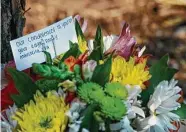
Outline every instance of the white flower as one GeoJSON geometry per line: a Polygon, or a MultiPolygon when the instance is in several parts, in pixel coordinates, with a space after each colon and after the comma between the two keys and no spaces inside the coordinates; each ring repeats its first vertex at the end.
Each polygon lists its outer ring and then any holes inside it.
{"type": "Polygon", "coordinates": [[[81,120],[83,119],[78,120],[80,121],[76,121],[72,124],[70,124],[68,125],[69,129],[69,132],[78,132],[80,128],[81,123],[82,121],[81,120]]]}
{"type": "Polygon", "coordinates": [[[93,72],[96,66],[97,66],[97,62],[93,60],[91,60],[87,61],[84,65],[83,63],[82,70],[84,78],[89,80],[90,79],[92,78],[93,72]]]}
{"type": "Polygon", "coordinates": [[[88,130],[84,128],[83,127],[82,132],[89,132],[89,130],[88,130]]]}
{"type": "Polygon", "coordinates": [[[75,122],[79,117],[80,116],[79,113],[85,108],[86,104],[81,102],[77,100],[75,102],[74,100],[71,104],[70,110],[65,114],[68,116],[71,123],[75,122]]]}
{"type": "MultiPolygon", "coordinates": [[[[115,43],[118,39],[119,37],[115,35],[110,35],[108,36],[104,36],[103,39],[104,47],[104,51],[103,52],[107,51],[107,50],[114,45],[112,44],[116,44],[115,43]]],[[[89,40],[88,43],[90,52],[91,51],[93,50],[93,40],[89,40]]]]}
{"type": "Polygon", "coordinates": [[[145,50],[146,50],[146,46],[144,46],[138,53],[138,57],[141,57],[145,50]]]}
{"type": "Polygon", "coordinates": [[[181,91],[181,88],[177,86],[175,86],[177,83],[178,82],[173,79],[170,82],[170,83],[167,81],[163,81],[159,83],[157,87],[156,87],[154,92],[149,102],[148,101],[148,106],[152,112],[156,112],[156,114],[159,114],[168,112],[173,110],[177,110],[180,106],[181,107],[180,103],[176,101],[182,96],[178,93],[181,91]]]}
{"type": "Polygon", "coordinates": [[[128,118],[127,117],[126,115],[124,118],[123,116],[123,118],[120,122],[112,124],[110,124],[110,127],[111,131],[116,131],[120,130],[120,132],[134,132],[133,128],[130,126],[130,122],[128,118]]]}
{"type": "Polygon", "coordinates": [[[52,91],[53,94],[59,97],[64,97],[65,98],[66,97],[66,93],[60,88],[59,87],[58,91],[52,91]]]}
{"type": "Polygon", "coordinates": [[[139,85],[131,86],[132,85],[127,85],[125,86],[128,92],[128,98],[126,98],[132,103],[134,103],[137,99],[138,95],[139,97],[141,92],[142,91],[139,85]],[[131,102],[131,101],[132,101],[133,102],[131,102]]]}
{"type": "Polygon", "coordinates": [[[99,123],[99,130],[104,131],[106,130],[105,125],[105,123],[103,122],[101,123],[99,123]]]}
{"type": "Polygon", "coordinates": [[[137,114],[143,117],[144,118],[145,118],[145,114],[143,110],[139,107],[141,106],[141,101],[137,100],[137,97],[140,96],[141,91],[142,91],[140,87],[141,86],[136,85],[136,86],[127,85],[125,86],[128,91],[128,97],[126,102],[125,103],[127,107],[128,111],[127,112],[127,117],[130,119],[132,119],[136,117],[136,113],[137,114]]]}
{"type": "Polygon", "coordinates": [[[81,118],[79,113],[85,108],[86,104],[79,101],[80,100],[76,100],[72,102],[71,105],[70,109],[66,114],[69,118],[69,123],[68,128],[69,126],[69,132],[78,132],[80,128],[80,126],[83,118],[82,116],[81,118]],[[80,120],[79,118],[80,116],[80,120]]]}
{"type": "Polygon", "coordinates": [[[137,124],[136,123],[137,129],[138,131],[155,132],[170,132],[170,129],[175,130],[177,130],[176,126],[174,126],[174,125],[170,123],[174,121],[178,122],[179,120],[179,116],[171,112],[167,112],[167,113],[156,115],[151,115],[150,117],[143,119],[138,119],[137,124]]]}
{"type": "Polygon", "coordinates": [[[3,112],[1,114],[1,120],[2,118],[1,122],[1,126],[2,130],[6,131],[7,132],[11,132],[13,128],[14,129],[17,125],[17,121],[13,120],[12,121],[12,117],[11,119],[12,115],[14,115],[17,109],[17,107],[15,104],[11,107],[10,107],[3,112]]]}
{"type": "Polygon", "coordinates": [[[148,108],[152,111],[150,111],[152,115],[147,118],[140,120],[138,120],[138,125],[137,123],[138,129],[139,130],[145,130],[149,132],[169,132],[169,129],[176,130],[178,129],[172,124],[170,123],[175,121],[178,122],[179,120],[179,116],[171,112],[171,111],[176,110],[180,107],[181,107],[180,103],[177,102],[181,95],[179,93],[181,90],[181,88],[177,86],[175,86],[177,83],[178,82],[173,79],[169,82],[167,81],[163,81],[159,83],[154,92],[151,98],[148,103],[148,108]]]}

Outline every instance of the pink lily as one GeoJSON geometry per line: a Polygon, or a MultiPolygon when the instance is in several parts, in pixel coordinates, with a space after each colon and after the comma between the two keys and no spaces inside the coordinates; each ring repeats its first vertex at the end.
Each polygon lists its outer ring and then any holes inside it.
{"type": "Polygon", "coordinates": [[[129,26],[127,23],[124,23],[121,34],[120,35],[116,42],[104,53],[106,54],[113,53],[111,52],[115,51],[115,53],[125,58],[126,59],[128,59],[132,52],[132,50],[135,44],[136,44],[136,39],[135,41],[134,37],[131,36],[129,26]]]}

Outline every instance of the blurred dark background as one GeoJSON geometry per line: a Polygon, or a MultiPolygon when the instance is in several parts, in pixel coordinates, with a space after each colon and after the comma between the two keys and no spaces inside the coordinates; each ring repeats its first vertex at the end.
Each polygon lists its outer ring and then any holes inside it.
{"type": "Polygon", "coordinates": [[[68,16],[79,14],[86,19],[88,19],[88,29],[86,32],[86,37],[91,38],[94,36],[97,25],[101,25],[102,28],[105,35],[114,34],[119,34],[120,32],[122,23],[124,20],[130,24],[131,28],[131,33],[136,37],[138,44],[143,45],[147,45],[147,53],[151,53],[154,57],[153,56],[153,61],[155,61],[164,55],[164,54],[169,53],[171,58],[170,61],[170,66],[180,70],[175,76],[176,79],[179,79],[179,85],[186,89],[186,0],[53,0],[26,0],[26,9],[32,8],[25,13],[26,20],[26,24],[24,30],[24,34],[27,34],[36,31],[64,18],[68,16]]]}

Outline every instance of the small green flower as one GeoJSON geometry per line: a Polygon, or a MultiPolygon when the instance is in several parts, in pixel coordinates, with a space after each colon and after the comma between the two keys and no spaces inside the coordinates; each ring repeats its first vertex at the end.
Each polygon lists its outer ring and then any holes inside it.
{"type": "Polygon", "coordinates": [[[101,107],[101,112],[103,112],[104,113],[106,117],[108,117],[113,120],[121,120],[124,115],[125,115],[127,111],[126,107],[122,101],[121,99],[120,101],[120,99],[107,96],[102,99],[100,107],[101,107]]]}
{"type": "Polygon", "coordinates": [[[78,88],[78,94],[80,97],[82,99],[88,103],[94,103],[92,102],[96,103],[100,103],[98,102],[105,96],[104,91],[103,91],[101,86],[95,83],[94,83],[88,82],[90,83],[86,83],[82,85],[82,86],[78,88]]]}
{"type": "Polygon", "coordinates": [[[105,88],[105,92],[111,96],[114,97],[124,100],[128,97],[128,92],[126,88],[121,84],[117,82],[112,82],[114,83],[107,83],[105,88]]]}

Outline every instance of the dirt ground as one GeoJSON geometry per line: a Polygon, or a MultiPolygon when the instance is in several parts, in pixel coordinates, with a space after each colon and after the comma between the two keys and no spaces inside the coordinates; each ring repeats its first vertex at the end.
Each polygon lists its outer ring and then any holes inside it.
{"type": "Polygon", "coordinates": [[[129,23],[131,27],[132,34],[136,37],[138,44],[143,44],[147,45],[148,53],[155,55],[154,59],[160,58],[167,52],[171,55],[170,66],[174,67],[181,70],[174,76],[180,80],[180,85],[186,89],[186,0],[54,0],[56,1],[48,0],[27,0],[26,9],[32,8],[25,13],[26,21],[26,25],[24,29],[24,34],[27,34],[36,31],[45,27],[68,16],[79,14],[86,19],[88,19],[88,29],[86,32],[86,37],[91,38],[94,36],[97,25],[101,25],[102,28],[105,35],[112,34],[119,34],[121,27],[122,23],[125,21],[129,23]]]}

